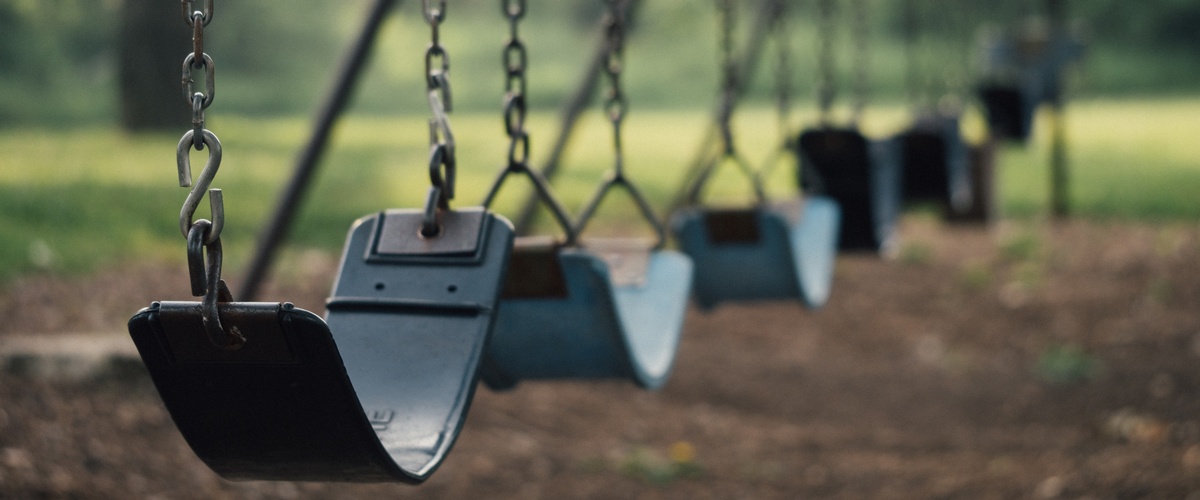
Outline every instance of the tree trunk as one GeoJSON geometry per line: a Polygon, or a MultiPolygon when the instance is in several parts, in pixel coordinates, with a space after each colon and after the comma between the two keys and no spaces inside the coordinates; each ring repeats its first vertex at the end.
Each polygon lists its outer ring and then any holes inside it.
{"type": "Polygon", "coordinates": [[[190,30],[182,18],[178,2],[158,0],[125,0],[118,39],[119,67],[119,86],[122,127],[131,131],[175,129],[186,130],[191,125],[190,106],[181,89],[181,65],[191,47],[190,30]]]}

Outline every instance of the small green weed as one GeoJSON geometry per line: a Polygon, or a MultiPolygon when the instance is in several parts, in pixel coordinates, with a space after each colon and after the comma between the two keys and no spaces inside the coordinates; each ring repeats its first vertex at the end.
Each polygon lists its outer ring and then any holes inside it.
{"type": "Polygon", "coordinates": [[[973,291],[978,291],[984,289],[992,283],[993,279],[993,275],[991,270],[985,263],[968,263],[961,268],[959,274],[960,282],[967,288],[973,291]]]}
{"type": "Polygon", "coordinates": [[[933,259],[934,253],[933,249],[930,245],[920,242],[910,242],[902,246],[899,255],[899,259],[901,263],[912,265],[925,265],[930,263],[933,259]]]}
{"type": "Polygon", "coordinates": [[[666,457],[648,447],[639,447],[635,449],[621,460],[618,467],[619,471],[624,475],[637,478],[656,485],[665,485],[679,479],[699,477],[703,475],[703,467],[696,461],[695,448],[685,440],[671,444],[666,457]]]}
{"type": "Polygon", "coordinates": [[[1102,368],[1100,360],[1087,353],[1079,345],[1052,345],[1042,353],[1037,362],[1036,372],[1039,378],[1048,383],[1058,385],[1075,383],[1091,380],[1099,374],[1102,368]]]}
{"type": "Polygon", "coordinates": [[[1172,284],[1169,279],[1162,277],[1156,277],[1148,284],[1147,291],[1148,298],[1155,303],[1160,304],[1165,304],[1170,301],[1174,293],[1174,289],[1172,284]]]}
{"type": "Polygon", "coordinates": [[[1014,262],[1024,262],[1032,259],[1038,254],[1041,245],[1039,239],[1033,234],[1029,232],[1023,232],[1008,239],[1001,244],[1000,249],[1002,256],[1007,260],[1014,262]]]}

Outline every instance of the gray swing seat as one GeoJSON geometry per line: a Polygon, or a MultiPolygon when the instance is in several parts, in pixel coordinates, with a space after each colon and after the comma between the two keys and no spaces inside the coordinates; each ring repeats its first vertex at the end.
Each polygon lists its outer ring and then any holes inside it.
{"type": "Polygon", "coordinates": [[[545,238],[520,238],[516,244],[492,339],[488,346],[482,380],[493,389],[508,389],[525,379],[629,379],[642,388],[659,389],[668,379],[678,347],[691,284],[692,266],[689,258],[675,251],[654,250],[638,242],[626,240],[598,240],[582,247],[562,247],[545,238]]]}
{"type": "Polygon", "coordinates": [[[157,302],[130,319],[129,331],[172,418],[193,450],[211,468],[226,479],[421,483],[434,472],[454,444],[472,399],[513,239],[512,226],[504,219],[478,208],[441,213],[441,235],[418,238],[425,216],[420,210],[391,210],[359,220],[351,230],[325,319],[286,303],[222,302],[216,310],[224,331],[238,333],[246,342],[234,351],[210,344],[202,302],[157,302]]]}

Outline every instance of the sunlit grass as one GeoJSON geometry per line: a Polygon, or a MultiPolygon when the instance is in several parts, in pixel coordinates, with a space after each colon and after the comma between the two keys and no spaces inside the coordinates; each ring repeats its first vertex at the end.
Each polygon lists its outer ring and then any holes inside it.
{"type": "MultiPolygon", "coordinates": [[[[28,272],[82,272],[119,261],[183,258],[183,239],[178,230],[178,212],[187,190],[177,186],[175,155],[177,134],[128,135],[113,128],[94,127],[68,130],[5,130],[0,137],[0,281],[28,272]]],[[[1194,117],[1200,114],[1200,99],[1079,102],[1068,109],[1072,208],[1080,217],[1200,220],[1200,142],[1192,137],[1194,117]]],[[[428,189],[428,131],[423,117],[397,118],[350,117],[339,126],[293,232],[294,245],[337,251],[352,220],[387,207],[419,207],[428,189]]],[[[224,190],[227,214],[226,245],[230,269],[240,269],[287,179],[311,125],[300,118],[265,120],[216,115],[209,124],[223,142],[225,157],[214,185],[224,190]]],[[[710,121],[706,111],[645,111],[632,106],[624,131],[625,169],[664,218],[667,205],[683,185],[685,168],[695,155],[710,121]]],[[[452,115],[459,148],[457,205],[478,205],[505,161],[507,143],[499,113],[452,115]]],[[[576,214],[614,161],[611,125],[595,110],[584,117],[553,184],[564,205],[576,214]]],[[[1046,213],[1049,143],[1043,122],[1029,145],[1002,147],[997,175],[1004,213],[1013,217],[1046,213]]],[[[773,112],[763,107],[740,110],[734,123],[739,152],[757,169],[775,152],[780,138],[773,112]]],[[[712,181],[704,198],[720,205],[747,204],[753,199],[746,180],[726,165],[712,181]]],[[[624,195],[607,199],[593,228],[599,232],[625,231],[635,224],[637,213],[624,195]]],[[[539,112],[529,118],[534,162],[540,164],[548,153],[559,127],[555,113],[539,112]]],[[[871,135],[884,137],[905,125],[904,107],[873,107],[863,128],[871,135]]],[[[513,217],[530,189],[522,178],[512,178],[493,208],[513,217]]],[[[775,197],[794,194],[794,172],[785,157],[768,178],[768,192],[775,197]]],[[[796,109],[792,125],[796,130],[813,121],[813,109],[796,109]]],[[[205,163],[206,152],[192,154],[196,176],[205,163]]],[[[545,216],[539,228],[552,231],[545,216]]],[[[965,130],[977,128],[969,118],[965,130]]]]}

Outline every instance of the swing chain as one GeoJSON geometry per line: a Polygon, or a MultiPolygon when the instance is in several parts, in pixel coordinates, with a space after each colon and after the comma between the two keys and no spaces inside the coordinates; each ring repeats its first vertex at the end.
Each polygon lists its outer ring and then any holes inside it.
{"type": "Polygon", "coordinates": [[[205,127],[204,110],[210,106],[215,96],[215,69],[212,59],[204,52],[204,29],[212,19],[213,11],[212,0],[206,0],[199,10],[192,10],[193,0],[181,0],[181,8],[185,23],[192,27],[192,51],[184,60],[181,79],[185,100],[192,105],[193,138],[192,147],[201,151],[204,146],[202,131],[205,127]],[[194,90],[195,79],[193,73],[200,69],[204,69],[204,92],[198,92],[194,90]]]}
{"type": "Polygon", "coordinates": [[[518,169],[527,168],[530,147],[528,134],[524,127],[527,114],[527,104],[526,100],[527,80],[526,71],[528,60],[526,47],[519,34],[519,23],[525,13],[525,0],[501,0],[502,11],[510,22],[510,37],[504,48],[502,59],[505,71],[505,89],[504,110],[505,130],[511,141],[508,152],[508,169],[518,169]]]}
{"type": "Polygon", "coordinates": [[[776,88],[776,100],[779,128],[784,145],[790,149],[790,144],[793,139],[790,127],[792,99],[792,76],[790,34],[786,18],[788,13],[785,0],[773,0],[776,42],[777,47],[776,88]]]}
{"type": "Polygon", "coordinates": [[[852,122],[858,125],[866,107],[869,94],[869,78],[870,53],[869,26],[870,21],[866,0],[851,0],[851,7],[853,11],[853,27],[855,70],[853,88],[854,98],[852,116],[852,122]]]}
{"type": "Polygon", "coordinates": [[[525,14],[525,0],[500,0],[501,11],[510,24],[510,37],[502,52],[502,64],[504,69],[506,93],[504,99],[503,115],[506,135],[510,137],[510,142],[506,166],[492,184],[482,204],[486,208],[490,208],[509,174],[524,174],[530,179],[538,196],[551,212],[565,235],[565,246],[575,245],[575,233],[566,210],[551,192],[544,176],[529,166],[530,148],[529,135],[525,128],[525,120],[527,112],[527,102],[525,94],[527,87],[526,71],[528,60],[525,46],[519,35],[519,23],[525,14]]]}
{"type": "Polygon", "coordinates": [[[613,139],[615,158],[615,165],[613,175],[615,179],[624,179],[623,163],[624,159],[621,136],[621,130],[627,103],[622,88],[620,79],[623,68],[623,62],[625,31],[625,0],[609,0],[609,10],[605,22],[606,35],[608,46],[607,57],[603,69],[609,84],[604,105],[604,109],[613,126],[613,139]]]}
{"type": "Polygon", "coordinates": [[[719,111],[718,120],[725,157],[736,155],[733,138],[732,127],[732,118],[736,101],[736,97],[738,82],[737,67],[733,54],[734,48],[733,33],[736,22],[735,16],[736,10],[732,0],[718,0],[719,16],[721,39],[720,43],[722,76],[721,95],[721,105],[719,111]]]}
{"type": "Polygon", "coordinates": [[[446,16],[446,1],[440,0],[435,7],[432,0],[422,0],[424,18],[430,26],[431,40],[425,54],[425,65],[428,100],[432,116],[429,121],[430,139],[429,173],[431,184],[425,206],[425,216],[419,235],[428,238],[436,237],[442,233],[439,218],[441,211],[450,209],[449,201],[453,199],[456,174],[456,151],[454,138],[448,115],[452,108],[452,98],[449,74],[450,64],[448,54],[440,43],[440,26],[446,16]]]}
{"type": "Polygon", "coordinates": [[[720,63],[722,75],[721,98],[716,121],[722,137],[723,154],[706,165],[697,175],[688,189],[686,198],[690,204],[699,204],[703,190],[717,169],[727,163],[732,163],[745,177],[751,184],[757,203],[762,203],[766,200],[760,177],[743,157],[736,151],[732,125],[732,120],[738,92],[738,65],[734,57],[733,31],[736,25],[736,6],[733,0],[717,0],[720,41],[720,63]]]}
{"type": "Polygon", "coordinates": [[[607,175],[581,213],[574,227],[575,236],[581,235],[606,195],[614,187],[623,187],[634,201],[644,220],[650,224],[655,234],[654,249],[660,249],[666,245],[666,231],[649,203],[630,179],[625,176],[623,168],[624,159],[621,136],[621,130],[627,105],[621,86],[620,78],[623,67],[624,42],[627,34],[626,15],[629,9],[629,0],[607,0],[608,10],[604,21],[608,52],[603,70],[609,84],[604,105],[604,109],[613,125],[614,167],[607,175]]]}
{"type": "Polygon", "coordinates": [[[225,330],[220,323],[218,303],[234,301],[226,283],[221,277],[223,254],[221,241],[205,242],[204,234],[209,231],[211,223],[206,220],[200,220],[190,229],[187,240],[187,251],[193,291],[193,296],[203,296],[200,306],[201,320],[209,341],[214,346],[223,350],[237,350],[244,346],[246,339],[236,326],[225,330]],[[197,289],[198,282],[202,285],[197,289]]]}
{"type": "Polygon", "coordinates": [[[833,102],[836,98],[834,44],[834,35],[835,0],[818,0],[817,4],[819,24],[818,55],[818,72],[817,95],[821,124],[830,125],[833,102]]]}
{"type": "Polygon", "coordinates": [[[193,8],[194,0],[181,0],[180,4],[184,21],[190,26],[192,26],[198,14],[203,26],[207,26],[211,22],[213,15],[213,0],[202,0],[202,6],[198,9],[193,8]]]}
{"type": "Polygon", "coordinates": [[[192,108],[192,128],[184,133],[177,147],[176,160],[179,186],[191,188],[180,212],[180,228],[187,243],[188,267],[193,296],[204,296],[199,308],[203,325],[210,342],[218,348],[226,350],[240,349],[247,341],[236,327],[227,330],[221,326],[218,304],[234,300],[221,276],[223,255],[220,237],[224,224],[223,196],[221,189],[210,189],[222,160],[222,147],[216,135],[206,128],[205,111],[212,103],[215,95],[215,66],[212,59],[204,50],[204,28],[211,22],[213,15],[213,0],[204,0],[199,9],[193,9],[194,0],[181,0],[181,9],[185,23],[192,27],[192,49],[185,58],[182,67],[181,84],[185,98],[192,108]],[[190,151],[200,151],[208,147],[208,159],[198,178],[193,184],[190,162],[190,151]],[[212,220],[194,218],[195,212],[206,193],[208,193],[212,220]],[[204,91],[195,91],[194,72],[201,69],[204,73],[204,91]]]}
{"type": "Polygon", "coordinates": [[[452,111],[452,105],[451,92],[449,80],[450,59],[444,48],[440,43],[440,25],[444,21],[446,13],[446,4],[444,0],[440,1],[437,7],[433,7],[430,0],[423,0],[424,16],[431,29],[431,41],[426,51],[425,58],[425,67],[427,90],[431,92],[440,91],[441,97],[445,111],[452,111]]]}

